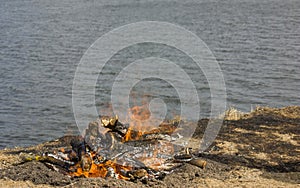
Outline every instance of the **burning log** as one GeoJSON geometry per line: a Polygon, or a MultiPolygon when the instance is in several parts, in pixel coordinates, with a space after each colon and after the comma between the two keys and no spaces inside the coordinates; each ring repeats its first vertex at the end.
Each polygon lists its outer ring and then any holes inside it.
{"type": "Polygon", "coordinates": [[[183,148],[170,142],[173,133],[177,131],[180,119],[178,119],[163,123],[157,127],[147,128],[147,130],[136,129],[129,125],[123,124],[118,121],[118,116],[112,117],[104,116],[96,121],[89,124],[86,130],[84,138],[79,136],[71,142],[72,149],[54,154],[45,153],[41,156],[27,156],[23,157],[24,162],[35,160],[42,162],[53,169],[59,171],[72,177],[97,177],[122,179],[134,181],[137,179],[162,178],[167,174],[170,173],[184,163],[188,163],[203,168],[206,166],[206,161],[198,159],[191,153],[190,148],[183,148]]]}

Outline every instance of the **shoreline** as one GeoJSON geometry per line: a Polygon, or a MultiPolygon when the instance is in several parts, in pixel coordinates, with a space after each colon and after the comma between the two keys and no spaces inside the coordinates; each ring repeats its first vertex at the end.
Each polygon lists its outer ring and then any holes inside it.
{"type": "MultiPolygon", "coordinates": [[[[70,178],[47,168],[44,164],[37,162],[30,162],[21,164],[20,153],[38,153],[60,147],[67,144],[72,136],[65,136],[56,140],[39,144],[35,146],[26,147],[6,148],[0,151],[0,170],[2,171],[0,175],[0,187],[7,187],[93,187],[97,186],[116,187],[179,187],[183,186],[196,187],[220,187],[237,186],[254,187],[252,186],[297,187],[300,183],[300,152],[299,148],[300,138],[300,106],[290,106],[281,108],[258,107],[250,113],[243,113],[231,108],[225,114],[225,118],[222,128],[213,144],[208,148],[207,152],[198,155],[208,162],[207,169],[200,169],[187,164],[173,173],[167,176],[162,180],[155,180],[144,183],[140,182],[135,183],[127,181],[113,179],[91,178],[70,178]]],[[[190,143],[192,148],[197,148],[207,125],[208,119],[201,119],[198,123],[196,131],[190,143]]]]}

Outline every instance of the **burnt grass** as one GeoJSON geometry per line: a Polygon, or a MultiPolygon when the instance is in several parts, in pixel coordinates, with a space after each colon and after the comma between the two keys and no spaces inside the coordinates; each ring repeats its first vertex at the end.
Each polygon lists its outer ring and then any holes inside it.
{"type": "MultiPolygon", "coordinates": [[[[224,120],[220,131],[217,137],[211,146],[205,152],[196,155],[208,162],[205,170],[189,164],[185,164],[161,180],[150,180],[131,182],[122,180],[95,178],[72,178],[50,169],[42,163],[34,161],[23,163],[20,159],[21,153],[29,153],[40,154],[44,152],[51,152],[61,147],[70,146],[70,141],[76,136],[65,136],[56,140],[25,148],[3,149],[0,153],[0,179],[4,180],[23,181],[30,181],[35,185],[73,187],[188,187],[227,186],[221,182],[230,182],[230,185],[237,186],[251,180],[253,185],[257,182],[266,182],[262,186],[267,185],[274,182],[287,183],[287,185],[295,185],[300,184],[300,107],[287,107],[283,109],[285,113],[278,113],[278,109],[271,109],[258,111],[250,113],[243,117],[235,120],[224,120]]],[[[200,141],[209,121],[208,119],[200,119],[192,140],[200,141]]],[[[191,147],[198,148],[197,144],[191,147]]]]}
{"type": "MultiPolygon", "coordinates": [[[[233,154],[224,154],[220,155],[217,151],[220,149],[213,143],[209,150],[212,151],[199,154],[199,156],[224,163],[230,165],[237,165],[246,166],[252,168],[256,168],[263,169],[269,172],[300,172],[300,145],[295,145],[289,142],[277,140],[277,136],[273,135],[273,134],[277,129],[280,134],[295,134],[295,141],[299,143],[300,139],[300,119],[281,118],[269,116],[267,117],[260,115],[244,120],[228,120],[224,121],[223,126],[216,140],[219,141],[229,141],[237,144],[238,151],[233,154]],[[259,159],[250,157],[248,152],[257,153],[265,153],[270,155],[270,158],[266,159],[259,159]],[[250,131],[245,133],[235,132],[236,127],[250,131]],[[285,155],[290,157],[290,160],[284,160],[277,155],[285,155]],[[263,133],[263,135],[257,134],[258,133],[263,133]]],[[[195,136],[203,134],[203,128],[196,130],[195,136]]],[[[199,125],[207,125],[208,119],[204,120],[200,120],[199,125]]]]}

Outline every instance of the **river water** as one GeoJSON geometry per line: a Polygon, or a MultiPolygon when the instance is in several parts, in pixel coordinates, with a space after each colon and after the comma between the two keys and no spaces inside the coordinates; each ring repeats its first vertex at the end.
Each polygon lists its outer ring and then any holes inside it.
{"type": "MultiPolygon", "coordinates": [[[[280,1],[275,0],[271,1],[252,0],[246,1],[204,1],[190,0],[184,1],[162,0],[158,1],[128,0],[121,1],[63,0],[40,1],[36,0],[2,0],[0,8],[0,62],[1,66],[0,73],[1,84],[0,89],[0,148],[18,146],[26,146],[57,138],[67,133],[77,133],[77,129],[72,109],[72,84],[77,65],[85,52],[95,40],[115,28],[131,23],[142,21],[158,21],[169,22],[180,26],[194,33],[205,42],[214,55],[220,66],[225,80],[227,97],[227,107],[233,106],[242,111],[248,111],[258,105],[264,106],[279,107],[290,105],[300,105],[300,1],[294,0],[280,1]]],[[[178,50],[163,45],[153,44],[140,44],[122,50],[110,60],[99,78],[96,88],[96,104],[99,109],[104,111],[109,99],[113,79],[124,66],[135,60],[149,56],[165,58],[180,63],[195,83],[201,103],[201,117],[208,117],[210,110],[210,90],[206,80],[201,70],[194,69],[188,61],[192,61],[178,50]]],[[[170,97],[170,93],[176,93],[169,84],[157,79],[151,79],[138,83],[134,89],[139,96],[146,96],[152,94],[164,100],[172,113],[178,109],[180,103],[176,95],[170,97]]]]}

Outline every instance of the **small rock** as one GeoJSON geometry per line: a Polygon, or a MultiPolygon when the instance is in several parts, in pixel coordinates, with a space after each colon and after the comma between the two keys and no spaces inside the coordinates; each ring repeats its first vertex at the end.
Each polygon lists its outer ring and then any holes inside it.
{"type": "Polygon", "coordinates": [[[185,180],[186,179],[189,177],[189,174],[187,173],[183,173],[182,176],[185,180]]]}

